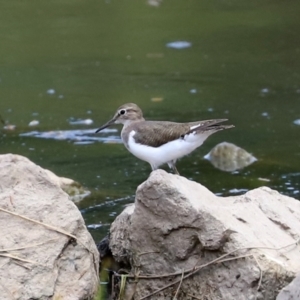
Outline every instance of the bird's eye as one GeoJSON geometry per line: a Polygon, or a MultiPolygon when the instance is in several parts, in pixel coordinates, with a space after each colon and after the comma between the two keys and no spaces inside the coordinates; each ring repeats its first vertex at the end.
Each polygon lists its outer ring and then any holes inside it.
{"type": "Polygon", "coordinates": [[[119,114],[122,115],[124,115],[126,111],[127,110],[121,109],[123,110],[120,110],[119,114]]]}

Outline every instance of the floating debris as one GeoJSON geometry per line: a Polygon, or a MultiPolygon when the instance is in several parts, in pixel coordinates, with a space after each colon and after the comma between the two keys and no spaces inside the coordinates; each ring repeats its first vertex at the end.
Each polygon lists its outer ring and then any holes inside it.
{"type": "MultiPolygon", "coordinates": [[[[87,228],[90,229],[96,229],[104,227],[103,226],[103,224],[99,223],[101,224],[91,224],[87,225],[87,228]]],[[[107,226],[108,226],[108,224],[104,224],[107,226]]]]}
{"type": "Polygon", "coordinates": [[[3,129],[6,130],[11,131],[15,129],[16,127],[16,125],[8,124],[8,122],[7,122],[3,119],[1,115],[0,116],[0,123],[4,124],[3,125],[3,129]]]}
{"type": "Polygon", "coordinates": [[[197,89],[192,89],[191,88],[190,93],[193,94],[197,93],[197,89]]]}
{"type": "Polygon", "coordinates": [[[6,125],[2,128],[5,130],[11,131],[15,130],[16,126],[17,125],[13,125],[9,124],[7,125],[6,125]]]}
{"type": "Polygon", "coordinates": [[[27,125],[31,127],[39,125],[40,122],[37,120],[33,120],[27,125]]]}
{"type": "MultiPolygon", "coordinates": [[[[88,143],[102,142],[103,143],[122,143],[121,139],[119,135],[114,135],[104,136],[99,134],[95,135],[96,129],[91,129],[87,130],[75,130],[53,131],[42,132],[38,131],[33,131],[25,133],[20,134],[20,136],[27,137],[31,137],[48,139],[61,140],[67,140],[72,141],[78,145],[85,145],[88,143]]],[[[117,129],[105,129],[102,133],[114,133],[118,132],[117,129]]]]}
{"type": "Polygon", "coordinates": [[[260,92],[263,94],[266,94],[270,92],[271,91],[267,88],[263,88],[263,90],[262,88],[260,92]]]}
{"type": "Polygon", "coordinates": [[[148,5],[157,7],[160,6],[160,5],[162,1],[163,0],[149,0],[147,1],[148,5]]]}
{"type": "Polygon", "coordinates": [[[223,171],[232,172],[243,168],[258,160],[256,158],[245,150],[231,143],[224,142],[215,146],[208,154],[203,157],[211,162],[213,166],[223,171]]]}
{"type": "Polygon", "coordinates": [[[57,92],[53,89],[48,89],[46,93],[50,95],[52,95],[56,93],[57,92]]]}
{"type": "Polygon", "coordinates": [[[93,120],[91,119],[80,119],[76,120],[69,120],[69,124],[72,125],[89,125],[93,124],[93,120]]]}
{"type": "Polygon", "coordinates": [[[258,180],[266,182],[270,182],[271,180],[267,178],[265,178],[259,177],[258,180]]]}
{"type": "Polygon", "coordinates": [[[261,115],[264,117],[269,117],[269,113],[267,112],[263,112],[261,115]]]}
{"type": "Polygon", "coordinates": [[[147,53],[146,56],[148,58],[163,58],[164,57],[164,53],[147,53]]]}
{"type": "Polygon", "coordinates": [[[297,119],[292,122],[296,125],[300,125],[300,119],[297,119]]]}
{"type": "Polygon", "coordinates": [[[164,98],[162,97],[155,97],[151,98],[151,101],[154,102],[159,102],[163,101],[164,98]]]}
{"type": "Polygon", "coordinates": [[[165,45],[169,48],[179,49],[183,49],[188,48],[192,46],[192,43],[185,41],[176,41],[168,43],[165,45]]]}

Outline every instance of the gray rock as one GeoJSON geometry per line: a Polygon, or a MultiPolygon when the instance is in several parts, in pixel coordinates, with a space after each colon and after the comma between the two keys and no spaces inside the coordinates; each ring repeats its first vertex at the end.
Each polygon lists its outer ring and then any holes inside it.
{"type": "Polygon", "coordinates": [[[12,299],[16,300],[37,299],[41,300],[56,299],[72,300],[87,299],[92,299],[96,292],[98,284],[98,273],[99,255],[95,243],[87,230],[80,212],[65,192],[61,188],[59,183],[50,176],[48,172],[22,156],[9,154],[0,156],[0,242],[0,300],[12,299]]]}
{"type": "Polygon", "coordinates": [[[277,297],[276,300],[299,300],[300,298],[300,272],[297,276],[290,284],[283,288],[277,297]]]}
{"type": "MultiPolygon", "coordinates": [[[[300,234],[300,204],[297,200],[281,195],[277,192],[265,187],[259,188],[240,196],[223,198],[216,196],[203,186],[176,175],[169,174],[162,170],[153,171],[148,179],[137,188],[135,204],[126,208],[111,226],[110,237],[110,247],[115,260],[129,268],[132,274],[139,276],[154,275],[158,278],[146,279],[128,278],[126,286],[127,298],[134,294],[134,299],[140,299],[175,281],[180,281],[182,271],[191,270],[196,266],[203,266],[197,273],[183,280],[176,299],[214,299],[239,300],[258,299],[271,300],[275,299],[280,289],[290,282],[300,269],[299,248],[296,244],[300,234]],[[217,263],[210,263],[223,255],[223,259],[233,259],[217,263]],[[176,273],[179,275],[162,277],[162,274],[176,273]]],[[[154,300],[173,299],[178,287],[178,283],[147,298],[154,300]]]]}

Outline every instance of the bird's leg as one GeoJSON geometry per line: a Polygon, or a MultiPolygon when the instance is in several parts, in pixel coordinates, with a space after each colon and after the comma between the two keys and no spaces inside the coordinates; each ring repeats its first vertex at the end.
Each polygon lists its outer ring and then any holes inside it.
{"type": "Polygon", "coordinates": [[[180,175],[175,165],[175,163],[172,168],[175,174],[180,175]]]}
{"type": "Polygon", "coordinates": [[[176,160],[175,160],[168,162],[168,166],[173,170],[174,174],[180,175],[176,167],[176,160]]]}

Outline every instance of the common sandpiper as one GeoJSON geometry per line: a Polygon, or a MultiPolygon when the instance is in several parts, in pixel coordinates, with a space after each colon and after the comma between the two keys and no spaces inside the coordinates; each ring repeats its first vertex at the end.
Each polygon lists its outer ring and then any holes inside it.
{"type": "Polygon", "coordinates": [[[180,123],[165,121],[146,121],[143,117],[142,111],[135,103],[128,103],[119,107],[112,119],[99,128],[96,133],[114,124],[123,124],[123,128],[121,132],[121,137],[126,148],[134,155],[138,158],[149,163],[153,170],[166,163],[172,169],[174,173],[179,174],[176,167],[176,161],[180,158],[189,154],[197,148],[201,146],[206,139],[212,134],[218,131],[235,127],[232,125],[220,125],[228,119],[216,119],[192,122],[184,123],[180,123]]]}

